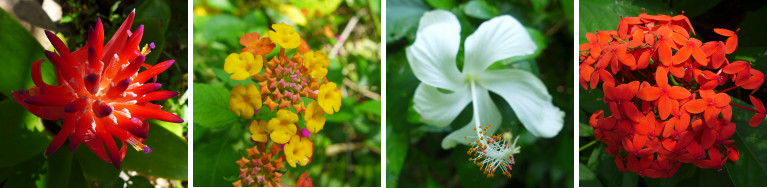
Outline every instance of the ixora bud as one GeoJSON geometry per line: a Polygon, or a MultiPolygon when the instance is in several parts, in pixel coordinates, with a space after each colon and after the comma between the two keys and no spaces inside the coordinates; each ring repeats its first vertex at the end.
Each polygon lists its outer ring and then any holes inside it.
{"type": "Polygon", "coordinates": [[[89,30],[88,41],[85,46],[72,53],[58,37],[47,30],[46,35],[58,53],[48,51],[44,53],[54,65],[58,81],[56,86],[43,82],[41,75],[41,65],[44,61],[40,60],[32,64],[32,78],[35,85],[27,90],[12,92],[13,99],[36,116],[48,120],[64,119],[62,129],[55,137],[46,151],[46,156],[57,150],[70,135],[70,150],[74,151],[83,142],[99,157],[119,169],[129,143],[138,151],[151,152],[150,148],[142,143],[147,139],[148,124],[146,119],[153,119],[180,124],[184,120],[174,114],[161,110],[162,106],[150,103],[150,101],[164,100],[177,96],[178,92],[166,91],[156,91],[161,84],[145,82],[169,68],[174,63],[173,59],[152,66],[145,63],[145,56],[150,52],[146,47],[140,51],[139,46],[145,27],[140,26],[133,32],[129,31],[136,11],[130,13],[112,38],[104,46],[104,30],[101,20],[97,21],[96,27],[89,30]],[[116,145],[113,136],[122,142],[122,150],[116,145]],[[138,69],[142,66],[149,68],[141,73],[138,69]]]}

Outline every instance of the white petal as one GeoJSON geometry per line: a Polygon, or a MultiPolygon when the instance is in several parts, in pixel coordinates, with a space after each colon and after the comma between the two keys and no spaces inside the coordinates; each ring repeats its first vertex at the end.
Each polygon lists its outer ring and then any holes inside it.
{"type": "Polygon", "coordinates": [[[482,23],[476,31],[465,40],[465,59],[463,73],[476,73],[484,70],[494,62],[516,56],[520,56],[529,55],[533,53],[537,47],[524,27],[514,18],[507,15],[503,15],[482,23]]]}
{"type": "Polygon", "coordinates": [[[406,48],[406,53],[409,64],[416,77],[424,83],[440,88],[455,90],[465,85],[464,77],[459,71],[456,64],[456,57],[460,44],[460,25],[457,19],[452,13],[442,10],[436,10],[425,13],[421,19],[417,33],[415,42],[410,46],[406,48]]]}
{"type": "Polygon", "coordinates": [[[563,124],[564,113],[552,104],[552,99],[542,82],[534,75],[528,72],[516,69],[504,69],[502,70],[494,70],[485,72],[477,75],[479,84],[504,98],[511,107],[525,128],[534,135],[541,137],[550,138],[555,136],[561,131],[563,124]]]}
{"type": "Polygon", "coordinates": [[[487,89],[481,87],[477,87],[474,93],[476,96],[476,100],[472,105],[480,110],[479,111],[478,115],[474,115],[470,123],[459,130],[453,132],[443,139],[442,144],[443,149],[448,149],[453,147],[459,143],[464,144],[477,139],[477,133],[474,129],[476,126],[474,121],[476,120],[474,117],[480,117],[480,126],[485,127],[489,125],[494,125],[487,130],[488,135],[494,134],[500,125],[502,119],[497,107],[493,102],[489,95],[487,89]],[[464,137],[470,138],[468,140],[464,137]]]}
{"type": "Polygon", "coordinates": [[[419,84],[416,90],[413,98],[415,111],[418,112],[425,123],[439,127],[443,127],[448,125],[455,119],[471,100],[470,91],[469,93],[468,88],[458,89],[451,93],[446,93],[440,92],[437,88],[424,84],[419,84]]]}

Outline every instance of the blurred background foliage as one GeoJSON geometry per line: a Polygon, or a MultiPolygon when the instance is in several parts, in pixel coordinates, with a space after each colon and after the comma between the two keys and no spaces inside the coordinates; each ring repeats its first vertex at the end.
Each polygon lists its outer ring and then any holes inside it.
{"type": "MultiPolygon", "coordinates": [[[[737,107],[733,108],[733,122],[737,124],[736,133],[730,138],[735,140],[740,153],[740,159],[736,162],[729,162],[721,169],[702,169],[690,164],[683,164],[672,178],[664,179],[643,178],[634,173],[621,173],[617,168],[613,158],[605,152],[603,143],[596,141],[588,121],[590,115],[598,110],[607,110],[606,106],[601,100],[603,93],[601,89],[585,91],[580,86],[579,124],[579,186],[662,186],[666,187],[683,186],[767,186],[767,141],[767,120],[757,127],[748,127],[748,122],[754,113],[737,107]]],[[[731,61],[740,60],[752,61],[752,68],[767,72],[767,39],[762,32],[767,30],[764,20],[767,16],[767,1],[731,0],[713,0],[707,1],[685,0],[627,0],[623,1],[603,0],[580,0],[580,13],[579,44],[586,43],[585,33],[597,30],[615,30],[620,20],[619,16],[633,17],[641,13],[644,7],[647,14],[675,14],[684,13],[690,20],[697,34],[695,37],[703,41],[724,41],[726,38],[713,32],[713,28],[723,28],[731,30],[742,29],[738,32],[739,44],[737,50],[726,57],[731,61]]],[[[736,89],[728,92],[734,103],[753,108],[748,102],[749,90],[736,89]]],[[[763,101],[767,100],[767,90],[763,86],[752,95],[763,101]]]]}
{"type": "MultiPolygon", "coordinates": [[[[86,0],[84,1],[46,1],[47,5],[43,8],[38,1],[17,1],[8,8],[0,9],[0,55],[2,57],[0,73],[0,118],[4,121],[0,127],[0,148],[4,149],[0,157],[0,187],[185,187],[187,179],[187,123],[176,124],[150,120],[150,128],[146,144],[152,148],[153,152],[146,154],[128,148],[121,171],[100,159],[86,147],[82,146],[72,153],[65,146],[45,158],[44,152],[53,137],[61,128],[62,121],[44,121],[30,113],[14,101],[11,97],[11,91],[26,89],[32,85],[30,73],[31,65],[34,61],[45,58],[43,52],[44,48],[25,27],[30,27],[28,23],[32,23],[32,32],[38,32],[43,29],[50,29],[65,41],[71,51],[81,48],[86,42],[88,28],[95,26],[96,21],[100,16],[104,24],[106,40],[110,38],[131,11],[137,10],[132,30],[143,24],[145,29],[141,45],[154,42],[157,46],[148,57],[146,63],[153,65],[160,60],[176,59],[174,65],[157,77],[157,82],[163,84],[162,90],[178,91],[180,96],[155,103],[163,106],[163,110],[185,117],[187,93],[187,3],[183,1],[141,0],[116,1],[112,0],[103,1],[86,0]],[[43,28],[37,27],[42,22],[50,22],[56,25],[43,28]],[[57,10],[60,17],[51,18],[47,15],[54,15],[57,10]]],[[[43,78],[48,83],[55,83],[55,76],[52,64],[47,59],[43,66],[43,78]]]]}
{"type": "MultiPolygon", "coordinates": [[[[386,175],[387,187],[508,187],[512,186],[537,187],[573,187],[573,113],[573,67],[569,62],[573,62],[573,18],[574,2],[570,0],[514,0],[510,1],[492,0],[387,0],[386,47],[387,65],[387,161],[386,175]],[[449,127],[437,128],[424,124],[413,108],[412,98],[419,81],[412,73],[405,56],[405,48],[415,40],[415,33],[422,13],[434,9],[445,9],[455,14],[460,22],[462,42],[483,22],[496,16],[507,14],[513,16],[524,25],[538,47],[535,53],[529,56],[512,58],[494,63],[491,68],[516,68],[529,71],[540,77],[553,97],[553,103],[566,113],[564,127],[557,137],[552,139],[540,139],[533,136],[523,128],[510,107],[496,93],[490,96],[498,106],[504,118],[500,131],[508,130],[521,135],[519,143],[523,151],[515,156],[516,163],[509,179],[499,175],[495,178],[486,178],[477,167],[468,161],[468,146],[461,145],[449,150],[442,149],[440,144],[443,138],[451,132],[467,124],[471,118],[471,106],[467,107],[449,127]]],[[[462,67],[463,44],[456,58],[459,62],[458,68],[462,67]]]]}
{"type": "MultiPolygon", "coordinates": [[[[195,0],[193,9],[194,79],[195,110],[193,143],[194,163],[194,186],[231,186],[239,173],[236,161],[245,155],[245,149],[254,146],[247,128],[249,122],[228,110],[230,89],[236,86],[254,82],[250,80],[232,81],[223,69],[225,57],[232,53],[239,53],[243,47],[238,42],[245,33],[256,32],[265,37],[272,24],[284,22],[293,26],[312,50],[325,52],[331,57],[327,79],[338,84],[343,96],[341,110],[329,116],[323,130],[313,136],[314,150],[311,163],[303,167],[289,168],[281,180],[286,185],[294,185],[300,174],[307,171],[315,186],[381,186],[381,132],[380,128],[381,112],[380,92],[381,88],[380,39],[380,0],[264,0],[258,1],[236,0],[195,0]]],[[[271,114],[265,106],[256,117],[262,119],[271,114]]]]}

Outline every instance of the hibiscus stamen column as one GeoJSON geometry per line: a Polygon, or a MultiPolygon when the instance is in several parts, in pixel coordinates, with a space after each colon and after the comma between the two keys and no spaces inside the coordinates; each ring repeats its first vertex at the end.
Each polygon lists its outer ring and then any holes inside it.
{"type": "MultiPolygon", "coordinates": [[[[475,143],[470,142],[467,144],[471,147],[467,153],[468,154],[473,154],[475,158],[469,158],[475,165],[479,166],[481,171],[489,178],[494,177],[494,174],[497,168],[500,167],[503,175],[510,179],[511,176],[510,172],[512,169],[512,165],[515,164],[514,155],[520,152],[521,147],[516,146],[518,136],[511,143],[512,134],[508,132],[496,135],[492,135],[488,136],[487,131],[493,124],[489,125],[483,129],[479,117],[479,108],[478,103],[474,102],[473,105],[475,127],[474,129],[478,138],[473,142],[475,143]]],[[[475,83],[470,75],[469,77],[470,85],[472,93],[476,93],[475,83]]],[[[477,102],[476,95],[472,94],[473,100],[477,102]]]]}

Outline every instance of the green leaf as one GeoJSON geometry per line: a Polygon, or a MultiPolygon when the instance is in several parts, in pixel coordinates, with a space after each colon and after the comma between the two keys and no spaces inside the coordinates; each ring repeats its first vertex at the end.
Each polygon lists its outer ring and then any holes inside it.
{"type": "Polygon", "coordinates": [[[549,0],[536,0],[534,1],[530,1],[531,5],[532,4],[534,11],[534,12],[539,13],[543,11],[549,4],[550,3],[549,0]]]}
{"type": "Polygon", "coordinates": [[[635,173],[624,173],[622,177],[622,186],[627,187],[636,187],[638,184],[639,178],[637,174],[635,173]]]}
{"type": "Polygon", "coordinates": [[[74,153],[69,151],[68,149],[59,149],[46,158],[44,167],[40,170],[43,172],[37,182],[36,181],[38,187],[61,187],[61,185],[68,185],[70,180],[70,173],[72,170],[73,159],[74,153]]]}
{"type": "Polygon", "coordinates": [[[4,187],[36,187],[35,180],[40,177],[40,169],[42,169],[44,165],[44,158],[42,154],[39,154],[20,163],[14,166],[5,168],[0,168],[0,183],[4,187]]]}
{"type": "Polygon", "coordinates": [[[455,0],[426,0],[427,3],[432,7],[436,9],[444,9],[449,10],[453,8],[456,4],[455,0]]]}
{"type": "Polygon", "coordinates": [[[87,184],[92,185],[96,187],[104,187],[108,185],[114,185],[115,182],[119,177],[120,170],[116,169],[112,164],[106,162],[100,158],[87,147],[83,143],[75,150],[75,157],[79,164],[87,184]]]}
{"type": "MultiPolygon", "coordinates": [[[[487,177],[480,171],[479,167],[470,162],[468,159],[475,156],[467,154],[468,146],[464,145],[457,145],[453,150],[452,154],[454,158],[454,162],[459,175],[461,179],[461,185],[464,187],[490,187],[490,181],[487,181],[487,177]]],[[[516,173],[520,173],[516,171],[512,171],[512,177],[516,173]]],[[[504,176],[497,175],[501,178],[504,176]]]]}
{"type": "Polygon", "coordinates": [[[596,176],[587,166],[582,163],[579,163],[579,184],[580,186],[593,187],[603,186],[596,177],[596,176]]]}
{"type": "MultiPolygon", "coordinates": [[[[728,172],[734,186],[762,186],[767,185],[767,156],[767,130],[767,121],[763,121],[758,127],[749,127],[748,122],[754,113],[737,107],[733,107],[733,113],[732,122],[736,123],[736,132],[731,138],[735,140],[735,144],[739,151],[740,157],[738,161],[725,163],[727,172],[728,172]]],[[[732,97],[731,103],[752,107],[744,102],[732,97]]]]}
{"type": "Polygon", "coordinates": [[[392,126],[387,126],[387,133],[386,137],[387,143],[386,161],[387,177],[387,187],[397,187],[398,182],[401,171],[406,158],[408,149],[410,145],[408,141],[408,137],[403,133],[398,133],[393,130],[392,126]]]}
{"type": "Polygon", "coordinates": [[[187,151],[187,144],[185,140],[161,126],[157,125],[150,125],[148,134],[148,138],[144,144],[150,147],[152,151],[149,153],[140,152],[133,149],[129,148],[123,163],[123,168],[135,171],[142,174],[170,179],[186,180],[188,172],[187,162],[188,160],[187,151]]]}
{"type": "MultiPolygon", "coordinates": [[[[205,186],[232,186],[231,182],[224,178],[236,176],[239,172],[238,167],[235,163],[241,156],[234,147],[238,140],[234,138],[241,137],[245,134],[240,126],[231,126],[227,130],[219,131],[224,134],[209,135],[214,138],[204,142],[195,143],[193,154],[194,162],[194,187],[205,186]]],[[[195,130],[199,130],[196,122],[195,124],[195,130]]]]}
{"type": "Polygon", "coordinates": [[[387,43],[390,43],[408,35],[412,35],[417,28],[420,19],[423,13],[424,13],[430,9],[422,0],[390,0],[385,2],[387,11],[386,18],[387,23],[386,26],[387,43]]]}
{"type": "MultiPolygon", "coordinates": [[[[0,55],[3,59],[3,67],[0,71],[0,95],[4,95],[10,97],[11,91],[16,91],[27,88],[33,85],[31,77],[31,64],[36,61],[44,58],[44,50],[33,36],[12,16],[4,10],[0,9],[0,37],[0,55]]],[[[48,63],[43,63],[43,77],[47,83],[55,83],[55,76],[52,68],[52,64],[48,63]]]]}
{"type": "Polygon", "coordinates": [[[235,10],[235,6],[229,1],[231,0],[206,0],[205,3],[206,4],[213,8],[219,9],[220,10],[231,11],[235,10]]]}
{"type": "MultiPolygon", "coordinates": [[[[140,19],[153,18],[160,19],[163,31],[167,30],[168,23],[171,16],[171,10],[165,1],[159,0],[147,0],[137,7],[135,19],[139,20],[140,19]]],[[[134,22],[134,26],[136,25],[134,22]]]]}
{"type": "Polygon", "coordinates": [[[147,64],[155,64],[162,53],[165,46],[165,36],[170,18],[171,14],[171,9],[164,1],[156,0],[147,0],[138,7],[136,11],[135,20],[133,24],[134,29],[140,25],[144,25],[145,32],[142,38],[142,48],[144,44],[155,43],[156,48],[152,50],[153,52],[147,55],[146,60],[147,64]]]}
{"type": "Polygon", "coordinates": [[[243,19],[244,22],[247,23],[247,27],[246,32],[255,32],[259,33],[263,37],[268,37],[268,34],[265,34],[268,28],[272,27],[268,25],[268,23],[266,15],[260,10],[253,10],[253,11],[247,14],[243,19]]]}
{"type": "Polygon", "coordinates": [[[498,9],[494,6],[483,0],[473,0],[465,4],[464,10],[465,14],[472,17],[487,20],[499,15],[498,9]]]}
{"type": "Polygon", "coordinates": [[[230,125],[236,121],[238,117],[228,109],[229,103],[229,91],[221,85],[201,84],[195,83],[193,84],[195,100],[193,105],[194,113],[193,119],[194,123],[202,126],[213,127],[220,127],[230,125]]]}
{"type": "Polygon", "coordinates": [[[309,10],[309,14],[314,14],[315,11],[319,11],[321,15],[326,15],[332,13],[338,8],[342,1],[343,0],[291,0],[291,4],[295,5],[298,8],[304,10],[309,10]]]}
{"type": "Polygon", "coordinates": [[[340,112],[336,112],[332,115],[330,115],[326,116],[326,120],[329,122],[346,122],[351,120],[355,118],[356,116],[353,114],[349,112],[345,111],[338,111],[340,112]]]}
{"type": "Polygon", "coordinates": [[[230,46],[239,46],[239,39],[244,33],[246,27],[246,23],[240,19],[231,15],[225,14],[219,14],[210,18],[205,25],[202,31],[203,35],[210,41],[221,41],[225,42],[230,46]]]}
{"type": "Polygon", "coordinates": [[[356,107],[358,108],[364,112],[372,113],[380,116],[381,114],[381,101],[379,100],[368,100],[361,104],[356,107]]]}
{"type": "Polygon", "coordinates": [[[588,125],[583,123],[579,123],[579,137],[589,137],[593,136],[593,129],[588,125]]]}
{"type": "Polygon", "coordinates": [[[43,153],[46,149],[52,138],[44,130],[41,120],[22,107],[13,100],[2,100],[0,103],[0,117],[3,121],[3,126],[0,126],[0,138],[3,138],[0,142],[0,148],[3,148],[3,155],[0,155],[0,167],[7,167],[24,161],[36,155],[43,153]]]}

